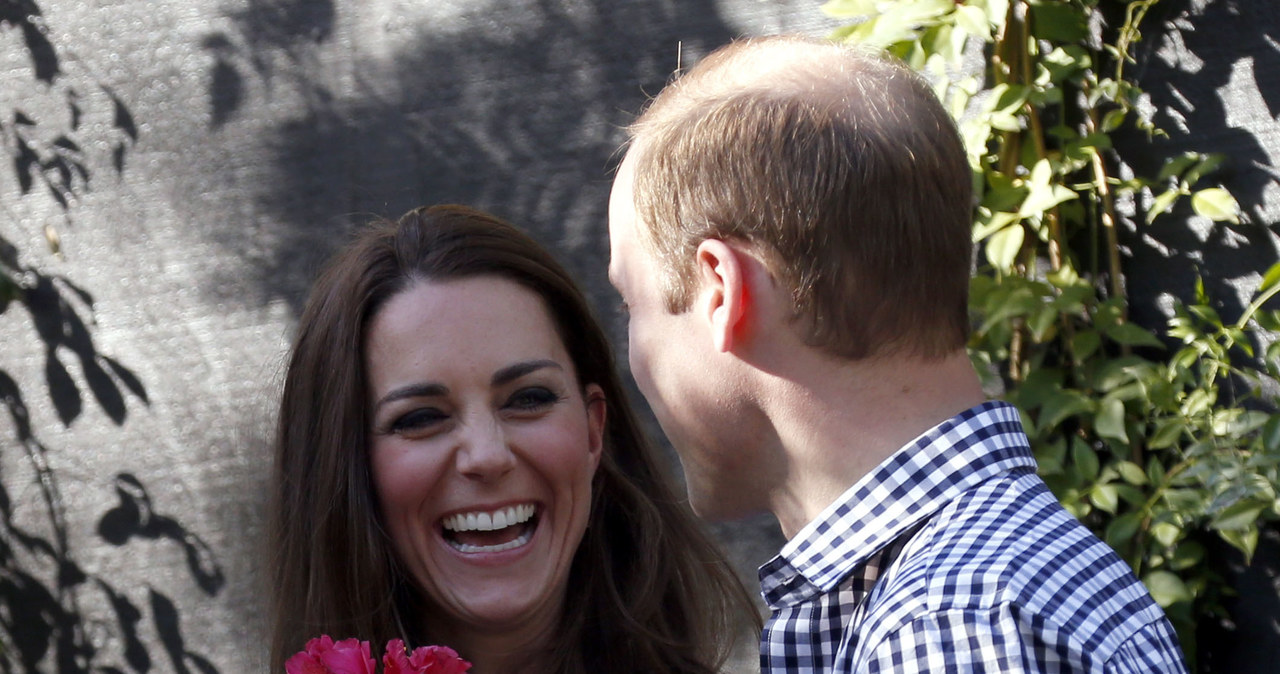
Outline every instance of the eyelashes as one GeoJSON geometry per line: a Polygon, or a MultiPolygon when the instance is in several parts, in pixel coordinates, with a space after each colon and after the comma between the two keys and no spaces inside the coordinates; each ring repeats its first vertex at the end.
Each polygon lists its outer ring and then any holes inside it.
{"type": "MultiPolygon", "coordinates": [[[[545,386],[530,386],[515,390],[501,405],[498,413],[513,416],[517,419],[535,417],[568,398],[545,386]]],[[[383,433],[416,437],[428,435],[452,419],[453,414],[437,407],[426,406],[412,409],[394,418],[385,426],[383,433]]]]}
{"type": "Polygon", "coordinates": [[[435,408],[419,408],[408,412],[394,419],[387,427],[386,432],[395,434],[427,428],[448,418],[444,412],[435,408]]]}
{"type": "Polygon", "coordinates": [[[529,387],[516,391],[507,401],[505,407],[523,411],[534,411],[542,409],[564,400],[562,396],[544,387],[529,387]]]}

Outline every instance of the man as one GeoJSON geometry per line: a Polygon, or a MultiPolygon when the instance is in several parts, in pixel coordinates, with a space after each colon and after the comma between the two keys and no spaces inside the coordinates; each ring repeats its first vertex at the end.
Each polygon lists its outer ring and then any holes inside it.
{"type": "Polygon", "coordinates": [[[761,571],[762,592],[773,613],[762,637],[762,669],[767,672],[1185,672],[1176,637],[1162,612],[1120,558],[1064,511],[1039,478],[1015,408],[986,400],[965,351],[970,255],[971,174],[957,131],[926,83],[896,61],[822,42],[777,38],[740,42],[716,52],[664,90],[634,125],[631,145],[616,177],[610,204],[611,278],[629,309],[630,367],[683,461],[693,508],[706,518],[728,518],[767,509],[775,514],[789,542],[761,571]]]}

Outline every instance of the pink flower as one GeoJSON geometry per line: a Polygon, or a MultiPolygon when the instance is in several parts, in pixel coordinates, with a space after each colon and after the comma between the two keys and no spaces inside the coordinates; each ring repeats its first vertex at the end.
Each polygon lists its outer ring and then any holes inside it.
{"type": "Polygon", "coordinates": [[[285,664],[286,674],[375,674],[376,662],[370,655],[370,643],[352,638],[343,640],[335,643],[327,634],[308,642],[304,650],[291,657],[285,664]]]}
{"type": "Polygon", "coordinates": [[[383,660],[385,674],[463,674],[471,668],[471,664],[459,657],[457,653],[450,648],[442,646],[428,646],[416,648],[406,658],[406,647],[401,639],[392,639],[387,643],[383,660]]]}

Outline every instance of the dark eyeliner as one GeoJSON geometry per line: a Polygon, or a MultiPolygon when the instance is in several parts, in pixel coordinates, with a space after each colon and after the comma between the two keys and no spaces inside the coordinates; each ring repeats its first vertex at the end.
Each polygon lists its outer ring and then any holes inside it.
{"type": "Polygon", "coordinates": [[[388,426],[388,432],[397,433],[424,428],[429,425],[440,422],[447,418],[440,410],[433,408],[418,408],[410,411],[394,419],[388,426]]]}
{"type": "Polygon", "coordinates": [[[520,389],[512,394],[507,400],[506,406],[522,410],[537,410],[561,401],[563,397],[545,387],[534,386],[520,389]]]}

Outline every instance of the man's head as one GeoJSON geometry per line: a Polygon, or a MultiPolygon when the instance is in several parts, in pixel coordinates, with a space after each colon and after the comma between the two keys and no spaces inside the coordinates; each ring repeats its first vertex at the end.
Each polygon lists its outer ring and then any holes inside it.
{"type": "Polygon", "coordinates": [[[971,173],[956,128],[927,84],[903,65],[876,54],[802,38],[768,38],[738,42],[716,51],[664,90],[632,126],[632,143],[615,181],[610,207],[611,278],[631,308],[630,353],[633,374],[684,461],[694,507],[703,515],[736,514],[726,500],[760,498],[752,492],[769,486],[739,479],[759,458],[747,450],[758,428],[748,422],[752,403],[739,394],[751,373],[718,357],[735,332],[720,330],[720,342],[709,339],[715,320],[733,320],[761,305],[758,296],[721,308],[722,295],[706,290],[725,272],[742,280],[758,269],[773,297],[782,329],[752,335],[752,339],[781,340],[835,361],[879,357],[942,358],[963,348],[968,329],[967,294],[970,260],[971,173]],[[741,266],[738,251],[758,262],[741,266]]]}
{"type": "Polygon", "coordinates": [[[971,173],[955,126],[926,82],[902,64],[879,54],[802,38],[778,37],[741,41],[718,50],[662,91],[633,126],[629,158],[634,168],[634,199],[643,243],[661,264],[664,297],[670,312],[686,310],[695,289],[694,252],[701,240],[713,238],[749,242],[767,257],[774,277],[793,296],[795,321],[806,342],[833,355],[855,359],[894,350],[935,358],[963,346],[969,328],[966,305],[970,260],[971,173]]]}

